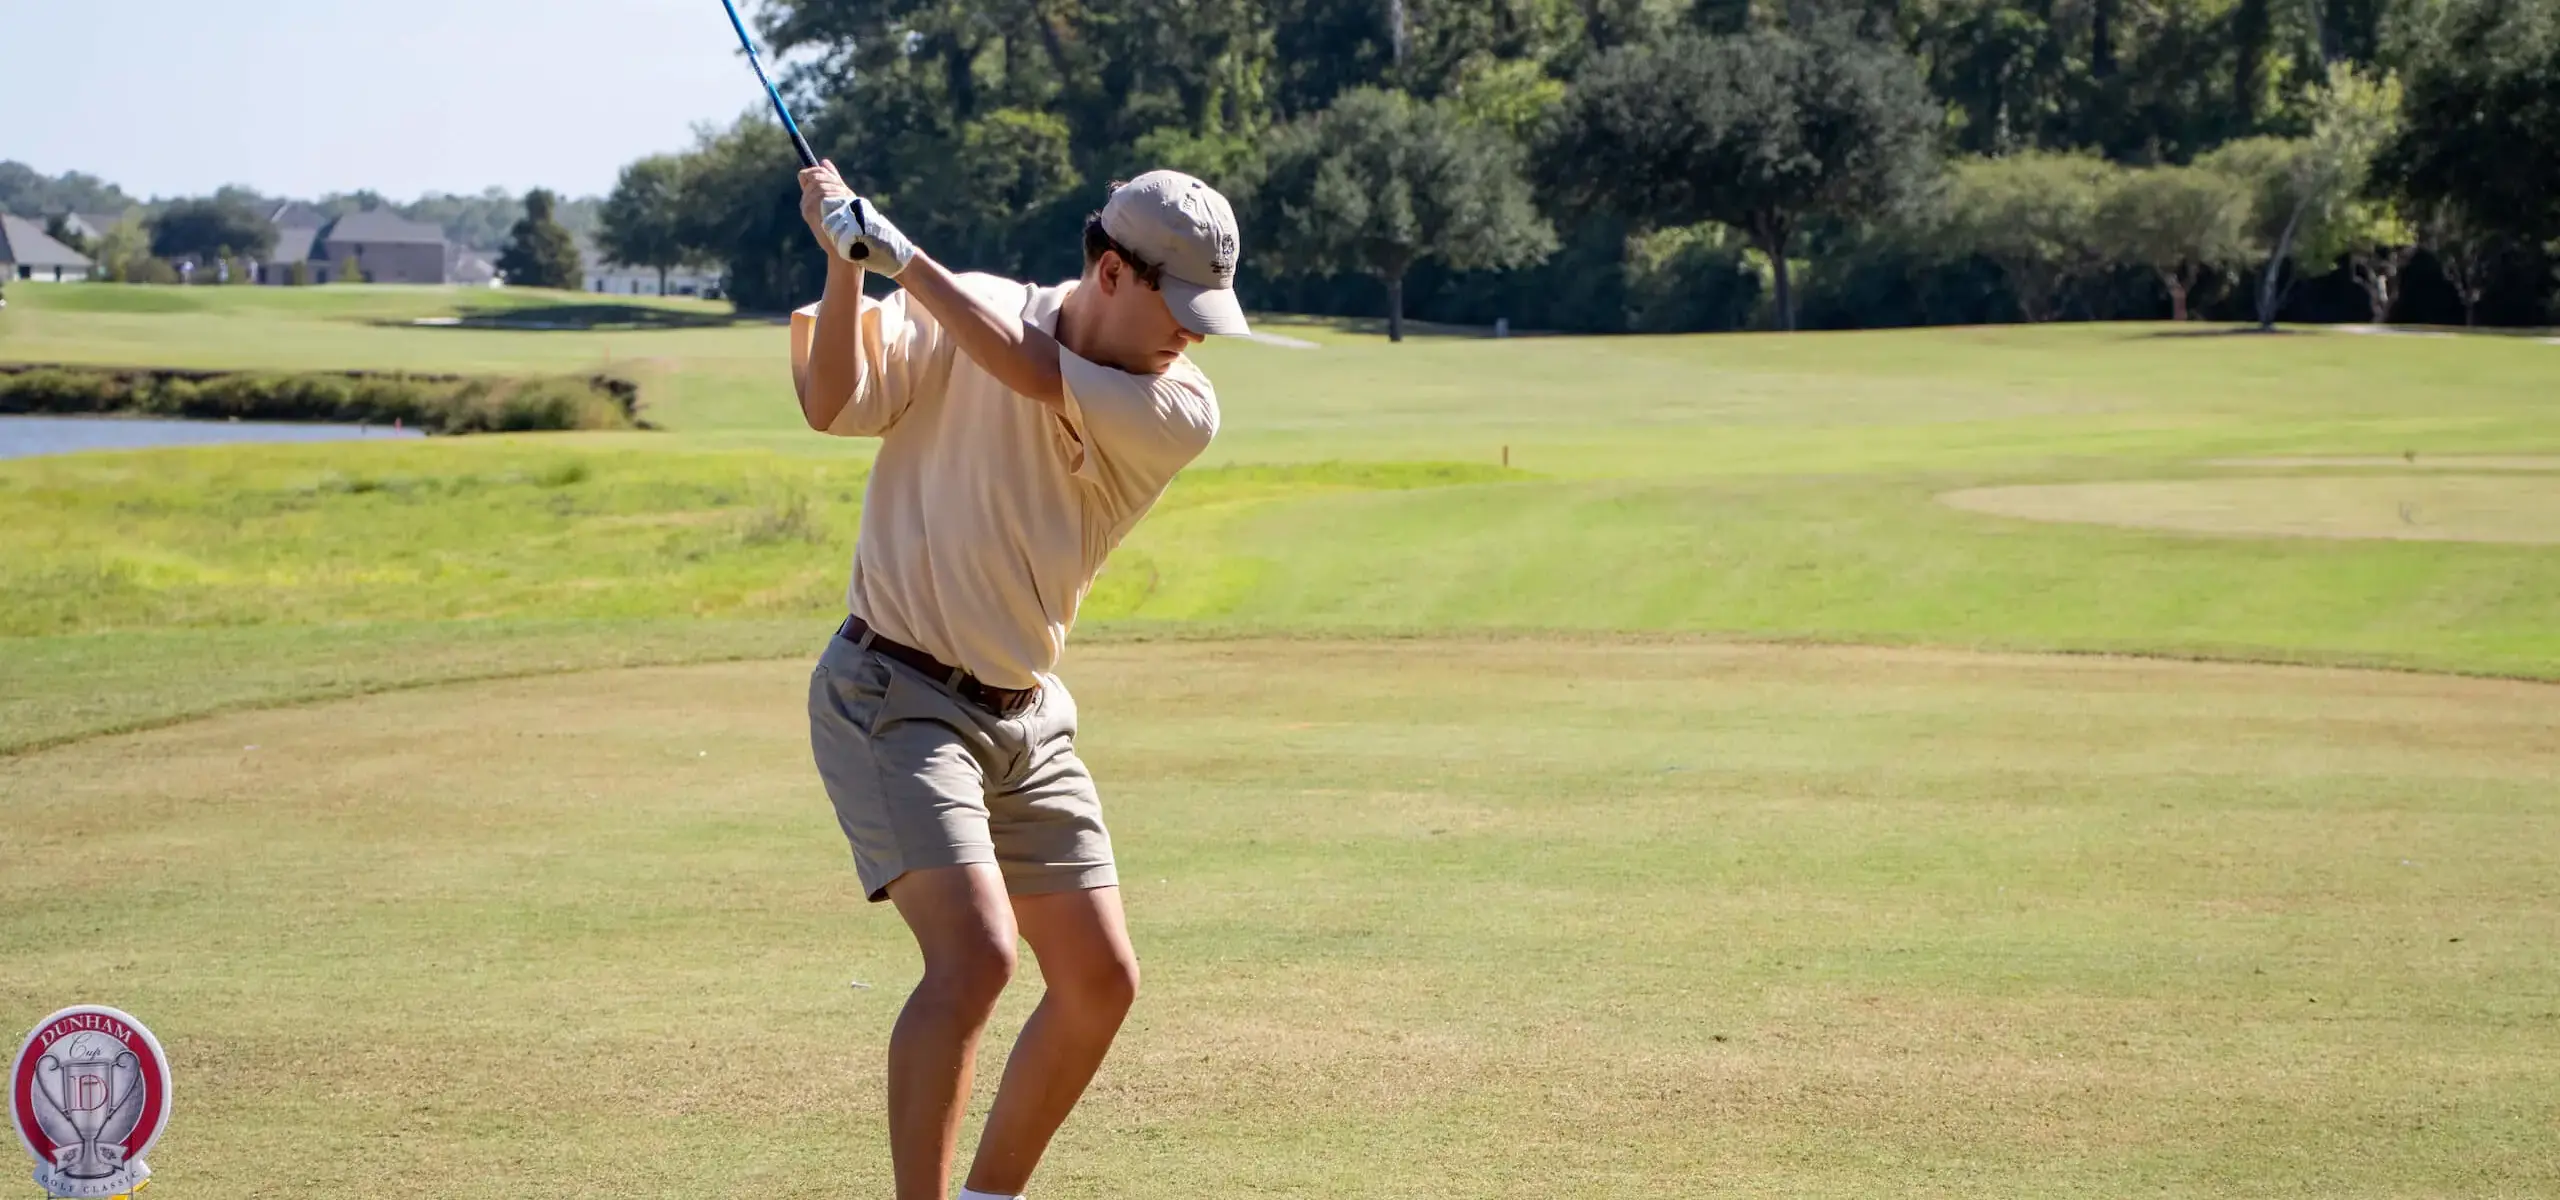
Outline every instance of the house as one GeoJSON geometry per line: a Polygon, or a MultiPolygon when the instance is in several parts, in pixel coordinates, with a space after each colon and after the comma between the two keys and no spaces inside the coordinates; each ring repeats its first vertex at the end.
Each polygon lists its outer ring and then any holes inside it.
{"type": "Polygon", "coordinates": [[[317,228],[327,224],[330,218],[327,213],[313,205],[302,201],[285,201],[269,214],[270,223],[280,228],[317,228]]]}
{"type": "Polygon", "coordinates": [[[422,284],[444,284],[450,279],[451,251],[440,226],[408,220],[388,211],[374,210],[346,214],[316,225],[302,223],[309,214],[291,212],[291,206],[278,212],[278,239],[266,261],[257,265],[256,283],[275,285],[294,283],[294,266],[300,263],[308,283],[321,284],[344,279],[351,264],[366,282],[422,284]]]}
{"type": "Polygon", "coordinates": [[[313,244],[319,227],[315,225],[278,225],[275,243],[264,260],[255,265],[253,282],[264,285],[277,285],[320,282],[321,278],[310,261],[313,244]],[[297,267],[304,273],[301,279],[294,277],[297,267]]]}
{"type": "Polygon", "coordinates": [[[670,268],[665,276],[663,290],[658,268],[632,266],[611,262],[592,240],[581,237],[576,240],[582,263],[584,289],[590,292],[635,295],[670,295],[715,298],[721,295],[721,276],[718,271],[692,266],[670,268]]]}
{"type": "Polygon", "coordinates": [[[0,280],[59,282],[86,281],[90,275],[93,261],[47,234],[42,224],[14,215],[0,214],[0,280]]]}

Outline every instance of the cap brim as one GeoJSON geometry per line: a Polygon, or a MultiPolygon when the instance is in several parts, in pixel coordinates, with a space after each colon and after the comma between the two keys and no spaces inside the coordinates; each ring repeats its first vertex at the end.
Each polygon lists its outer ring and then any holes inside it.
{"type": "Polygon", "coordinates": [[[1205,336],[1245,336],[1250,334],[1250,327],[1237,297],[1232,289],[1206,288],[1177,279],[1168,274],[1161,277],[1161,287],[1168,306],[1178,323],[1191,332],[1205,336]]]}

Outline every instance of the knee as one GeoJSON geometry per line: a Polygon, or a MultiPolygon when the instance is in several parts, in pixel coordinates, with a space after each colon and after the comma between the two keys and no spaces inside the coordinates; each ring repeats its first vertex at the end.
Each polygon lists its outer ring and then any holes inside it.
{"type": "Polygon", "coordinates": [[[1017,969],[1017,952],[1010,942],[991,939],[948,949],[929,960],[919,990],[933,995],[938,1001],[961,1012],[990,1013],[1017,969]]]}
{"type": "Polygon", "coordinates": [[[1072,973],[1059,990],[1066,991],[1068,999],[1077,1009],[1091,1016],[1105,1017],[1116,1022],[1130,1010],[1138,993],[1140,977],[1138,965],[1134,958],[1116,958],[1089,965],[1072,973]]]}

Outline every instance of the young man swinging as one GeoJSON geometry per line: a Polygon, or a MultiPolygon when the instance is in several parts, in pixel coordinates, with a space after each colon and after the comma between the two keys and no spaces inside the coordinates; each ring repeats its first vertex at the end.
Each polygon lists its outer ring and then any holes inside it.
{"type": "Polygon", "coordinates": [[[888,1052],[888,1126],[898,1200],[943,1200],[981,1034],[1015,969],[1017,933],[1034,950],[1046,990],[1012,1049],[961,1198],[1019,1197],[1044,1150],[1093,1077],[1134,999],[1138,978],[1097,791],[1074,747],[1077,705],[1053,673],[1078,606],[1106,557],[1217,431],[1218,411],[1212,384],[1183,352],[1207,335],[1249,331],[1232,287],[1239,245],[1228,201],[1192,176],[1157,170],[1118,187],[1085,227],[1083,276],[1048,288],[947,270],[852,194],[830,163],[801,172],[803,216],[830,259],[824,299],[792,318],[792,365],[802,411],[813,430],[883,440],[866,492],[844,623],[814,668],[808,705],[813,753],[869,900],[893,902],[921,948],[925,974],[898,1017],[888,1052]],[[862,296],[866,269],[894,277],[902,290],[880,302],[862,296]]]}

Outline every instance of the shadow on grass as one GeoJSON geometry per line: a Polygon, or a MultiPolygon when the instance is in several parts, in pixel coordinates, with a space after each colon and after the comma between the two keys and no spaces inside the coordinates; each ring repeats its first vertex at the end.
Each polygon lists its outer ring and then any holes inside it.
{"type": "Polygon", "coordinates": [[[486,330],[560,331],[643,330],[725,327],[760,319],[731,313],[689,311],[643,305],[600,303],[567,303],[484,309],[449,316],[375,321],[379,325],[486,330]]]}
{"type": "Polygon", "coordinates": [[[2560,340],[2553,329],[2537,327],[2471,327],[2432,325],[2376,325],[2364,323],[2302,325],[2265,329],[2254,324],[2209,326],[2190,329],[2155,330],[2139,336],[2151,338],[2190,338],[2261,335],[2327,334],[2412,337],[2482,337],[2520,339],[2550,342],[2560,340]]]}
{"type": "Polygon", "coordinates": [[[2240,325],[2216,325],[2202,328],[2157,330],[2137,335],[2149,339],[2182,339],[2257,336],[2291,336],[2300,331],[2283,328],[2264,329],[2254,324],[2240,325]]]}
{"type": "MultiPolygon", "coordinates": [[[[1385,317],[1334,316],[1299,314],[1256,314],[1250,319],[1257,329],[1267,326],[1277,328],[1321,328],[1343,333],[1384,337],[1388,331],[1385,317]]],[[[1403,335],[1409,339],[1492,339],[1497,335],[1492,325],[1462,325],[1420,321],[1408,318],[1403,323],[1403,335]]],[[[1515,328],[1508,331],[1509,338],[1559,336],[1551,332],[1515,328]]]]}

